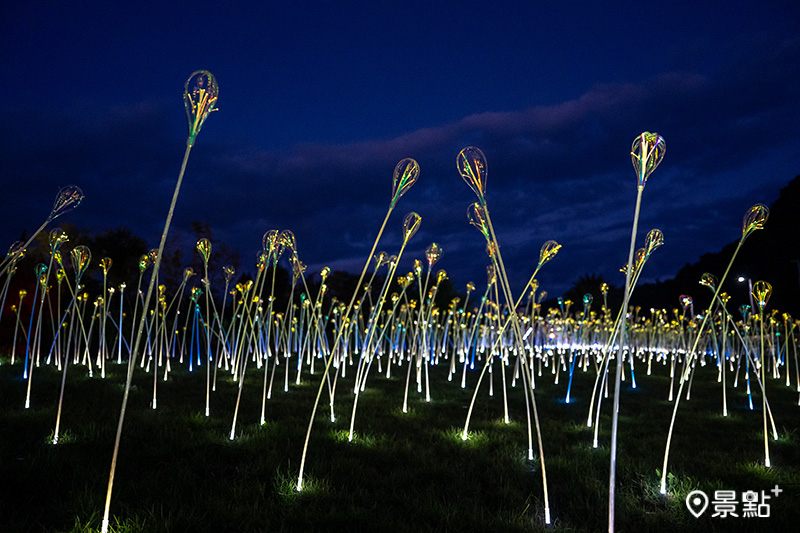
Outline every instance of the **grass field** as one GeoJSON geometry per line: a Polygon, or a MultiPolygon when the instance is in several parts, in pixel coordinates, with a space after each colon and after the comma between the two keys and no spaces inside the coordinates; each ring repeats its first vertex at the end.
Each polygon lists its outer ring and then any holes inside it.
{"type": "MultiPolygon", "coordinates": [[[[469,372],[467,390],[446,379],[446,367],[432,367],[430,404],[411,387],[408,414],[402,414],[405,368],[388,380],[374,370],[359,401],[354,442],[347,440],[352,402],[352,371],[337,385],[336,422],[331,424],[325,400],[313,427],[303,492],[295,491],[304,436],[320,377],[304,375],[303,384],[275,392],[267,403],[266,423],[259,426],[262,372],[248,369],[235,441],[228,440],[238,384],[221,378],[211,400],[211,417],[205,417],[205,371],[174,370],[168,382],[159,381],[158,410],[149,409],[153,376],[137,370],[128,408],[112,503],[112,530],[121,532],[288,531],[599,531],[607,529],[610,416],[610,398],[603,403],[599,449],[592,448],[592,429],[585,427],[594,372],[576,374],[571,403],[565,404],[566,378],[556,385],[548,367],[536,381],[536,398],[542,425],[552,524],[544,525],[542,478],[538,458],[528,461],[523,390],[509,387],[510,424],[504,424],[500,373],[494,374],[494,397],[488,396],[488,381],[480,390],[467,442],[459,438],[478,371],[469,372]]],[[[624,382],[620,413],[616,518],[616,531],[791,531],[800,521],[800,421],[797,392],[782,380],[767,379],[768,395],[780,436],[770,443],[772,468],[764,468],[761,399],[754,393],[755,410],[750,410],[743,384],[728,389],[729,417],[721,417],[721,386],[711,365],[698,368],[689,401],[681,401],[671,453],[668,495],[659,495],[659,475],[673,403],[667,401],[669,386],[668,368],[658,366],[650,377],[638,368],[636,390],[624,382]],[[766,491],[777,485],[785,491],[770,501],[770,518],[712,518],[710,509],[697,519],[683,505],[688,492],[699,488],[712,496],[715,490],[766,491]]],[[[51,445],[61,376],[54,368],[38,367],[33,376],[31,409],[24,409],[26,382],[21,379],[23,366],[1,359],[0,376],[0,529],[10,532],[99,531],[114,438],[124,383],[124,366],[110,365],[106,379],[87,377],[85,367],[69,368],[59,444],[51,445]]]]}

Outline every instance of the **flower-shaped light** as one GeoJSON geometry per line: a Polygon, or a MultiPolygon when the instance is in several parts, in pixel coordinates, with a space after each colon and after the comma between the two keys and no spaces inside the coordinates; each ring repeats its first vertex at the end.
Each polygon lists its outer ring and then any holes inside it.
{"type": "Polygon", "coordinates": [[[656,133],[644,132],[635,138],[632,144],[631,153],[632,162],[637,175],[639,187],[644,187],[648,177],[663,160],[665,152],[665,142],[663,138],[656,133]]]}
{"type": "Polygon", "coordinates": [[[485,156],[481,150],[475,147],[466,147],[460,151],[457,157],[457,168],[461,176],[478,197],[481,207],[486,205],[485,197],[487,176],[487,164],[485,156]]]}
{"type": "Polygon", "coordinates": [[[771,284],[765,281],[757,281],[753,286],[752,293],[756,304],[763,313],[763,311],[772,293],[772,288],[771,284]]]}
{"type": "Polygon", "coordinates": [[[60,189],[56,197],[52,208],[47,220],[49,222],[65,213],[77,208],[83,200],[85,196],[80,188],[75,185],[70,185],[60,189]]]}
{"type": "Polygon", "coordinates": [[[414,159],[408,158],[399,161],[394,170],[393,177],[393,185],[392,200],[390,206],[393,209],[399,198],[409,190],[417,180],[420,172],[420,168],[418,164],[414,159]]]}
{"type": "Polygon", "coordinates": [[[189,130],[187,144],[192,147],[196,137],[209,114],[216,109],[219,89],[216,79],[210,72],[203,70],[193,72],[185,83],[184,94],[184,101],[188,122],[189,130]]]}
{"type": "Polygon", "coordinates": [[[212,246],[210,240],[203,238],[198,240],[196,244],[196,248],[198,252],[201,256],[205,265],[207,267],[209,259],[211,254],[212,246]]]}
{"type": "Polygon", "coordinates": [[[539,260],[537,268],[541,268],[544,264],[548,262],[556,256],[561,247],[562,246],[553,240],[547,240],[542,246],[540,250],[539,256],[539,260]]]}
{"type": "Polygon", "coordinates": [[[415,212],[410,212],[404,217],[403,224],[403,237],[404,245],[409,241],[412,236],[416,233],[419,228],[421,221],[421,216],[415,212]]]}
{"type": "Polygon", "coordinates": [[[769,210],[764,204],[755,204],[747,212],[743,220],[742,236],[740,242],[744,242],[748,236],[757,230],[763,229],[764,225],[769,217],[769,210]]]}

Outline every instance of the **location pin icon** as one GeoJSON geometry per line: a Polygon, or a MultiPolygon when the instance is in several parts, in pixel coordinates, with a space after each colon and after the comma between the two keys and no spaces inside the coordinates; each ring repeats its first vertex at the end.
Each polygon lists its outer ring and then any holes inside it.
{"type": "Polygon", "coordinates": [[[705,512],[709,504],[708,496],[702,491],[698,490],[694,490],[687,495],[686,500],[686,505],[691,514],[698,518],[705,512]]]}

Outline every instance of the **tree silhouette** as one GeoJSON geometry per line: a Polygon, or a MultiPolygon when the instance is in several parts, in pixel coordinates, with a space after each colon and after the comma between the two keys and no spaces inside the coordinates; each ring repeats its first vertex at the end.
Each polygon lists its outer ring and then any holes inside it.
{"type": "Polygon", "coordinates": [[[565,292],[562,297],[563,300],[571,300],[573,303],[572,310],[577,312],[583,309],[583,298],[586,293],[591,294],[593,298],[592,309],[599,311],[604,301],[601,287],[604,283],[608,284],[609,289],[606,296],[609,308],[613,310],[618,309],[622,301],[622,290],[610,284],[603,276],[592,273],[581,275],[569,290],[565,292]]]}

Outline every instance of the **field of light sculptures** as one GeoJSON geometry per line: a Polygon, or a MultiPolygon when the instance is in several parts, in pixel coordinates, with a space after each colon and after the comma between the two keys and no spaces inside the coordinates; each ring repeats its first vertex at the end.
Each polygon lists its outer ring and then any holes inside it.
{"type": "MultiPolygon", "coordinates": [[[[444,430],[457,469],[467,466],[467,454],[485,441],[487,424],[511,438],[518,470],[537,476],[536,488],[529,487],[522,516],[532,507],[536,517],[513,531],[574,525],[570,487],[577,480],[563,476],[570,449],[560,449],[549,417],[555,403],[576,418],[571,428],[587,440],[585,452],[608,463],[608,483],[602,490],[610,532],[622,517],[616,496],[629,490],[617,479],[617,445],[629,437],[619,424],[629,408],[620,400],[624,381],[641,396],[636,382],[662,373],[666,389],[650,392],[670,423],[653,434],[656,448],[667,438],[662,464],[651,463],[643,476],[666,505],[673,492],[681,497],[690,490],[670,477],[669,457],[681,402],[690,401],[695,376],[706,371],[717,382],[722,416],[729,418],[729,394],[748,399],[748,415],[760,405],[765,469],[782,468],[770,460],[770,441],[779,442],[779,430],[766,391],[781,384],[800,393],[800,382],[794,318],[767,307],[773,286],[760,280],[752,284],[752,303],[739,320],[726,308],[731,296],[720,291],[745,240],[765,226],[770,210],[758,203],[745,214],[741,236],[724,273],[703,273],[698,285],[714,293],[707,308],[696,315],[692,296],[681,295],[672,316],[664,309],[651,309],[649,315],[629,305],[646,263],[666,239],[658,228],[641,235],[638,226],[646,181],[664,159],[665,139],[647,131],[635,137],[631,150],[637,191],[620,307],[612,310],[606,282],[598,288],[603,301],[586,292],[577,303],[560,297],[546,309],[546,292],[536,277],[556,257],[562,245],[551,239],[543,243],[522,292],[514,294],[487,200],[488,163],[482,150],[467,146],[456,155],[456,170],[478,199],[467,208],[467,221],[484,237],[475,244],[487,260],[485,285],[469,282],[464,293],[445,303],[439,296],[449,275],[441,268],[447,253],[436,241],[426,247],[424,257],[408,257],[409,244],[422,224],[422,216],[411,210],[402,219],[392,216],[400,200],[421,177],[417,161],[403,158],[393,169],[390,203],[351,292],[332,298],[329,285],[335,276],[326,266],[317,275],[307,273],[292,230],[266,230],[251,278],[236,279],[234,266],[221,267],[221,286],[213,286],[212,240],[201,237],[194,246],[203,270],[185,267],[176,286],[171,288],[159,271],[188,159],[199,131],[218,102],[218,83],[208,71],[196,71],[184,85],[184,100],[189,126],[186,148],[159,244],[130,267],[138,276],[112,286],[108,276],[120,263],[107,256],[92,264],[92,251],[81,243],[67,250],[71,238],[61,227],[42,233],[53,220],[81,204],[84,195],[75,185],[62,189],[44,223],[26,242],[13,243],[1,265],[0,323],[8,334],[2,365],[19,379],[1,385],[19,391],[25,402],[7,408],[31,417],[39,403],[37,381],[50,370],[58,375],[54,430],[40,436],[50,454],[66,453],[78,423],[65,408],[81,395],[75,376],[94,381],[122,380],[105,401],[121,402],[113,441],[100,531],[115,529],[112,513],[114,487],[136,482],[116,475],[120,456],[139,452],[126,446],[122,434],[132,392],[146,394],[151,415],[177,408],[161,395],[195,382],[181,376],[202,373],[202,387],[186,393],[184,409],[198,414],[193,425],[210,424],[221,437],[210,448],[236,445],[272,427],[271,400],[297,394],[291,417],[295,424],[283,461],[274,466],[276,492],[284,499],[304,498],[305,506],[327,482],[324,461],[336,460],[318,437],[335,427],[336,445],[366,452],[376,439],[367,427],[375,413],[401,424],[421,424],[421,411],[438,409],[453,397],[460,408],[444,430]],[[385,229],[394,225],[401,235],[398,249],[377,252],[385,229]],[[33,270],[33,283],[12,294],[18,269],[33,270]],[[27,256],[36,241],[42,261],[30,265],[27,256]],[[500,420],[489,420],[487,404],[499,405],[500,420]],[[276,273],[288,265],[287,287],[280,287],[276,273]],[[396,396],[374,394],[397,383],[396,396]],[[547,476],[555,454],[557,476],[547,476]],[[350,414],[337,418],[337,408],[350,414]]],[[[136,506],[127,492],[118,503],[125,511],[136,506]]],[[[599,487],[603,482],[594,470],[584,475],[599,487]]],[[[471,478],[466,483],[476,492],[484,481],[471,478]]],[[[758,457],[760,444],[744,453],[758,457]]],[[[414,466],[390,463],[387,470],[414,466]]],[[[137,424],[128,422],[128,432],[138,432],[137,424]]],[[[411,450],[431,444],[411,442],[411,450]]]]}

